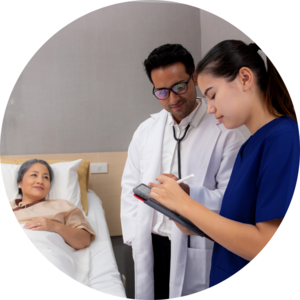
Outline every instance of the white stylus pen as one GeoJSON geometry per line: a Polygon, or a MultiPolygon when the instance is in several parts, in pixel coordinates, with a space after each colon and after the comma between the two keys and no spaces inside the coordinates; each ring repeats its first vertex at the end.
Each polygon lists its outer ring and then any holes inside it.
{"type": "Polygon", "coordinates": [[[189,179],[194,177],[194,174],[190,174],[192,175],[189,175],[177,181],[178,185],[179,184],[189,179]]]}

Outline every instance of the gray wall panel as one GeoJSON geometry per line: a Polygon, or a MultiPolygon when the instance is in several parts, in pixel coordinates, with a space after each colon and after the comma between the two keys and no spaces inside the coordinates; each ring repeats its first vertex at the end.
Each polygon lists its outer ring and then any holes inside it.
{"type": "MultiPolygon", "coordinates": [[[[126,151],[136,127],[151,114],[160,111],[161,106],[151,93],[152,87],[143,69],[143,61],[154,48],[166,43],[181,43],[191,52],[196,64],[208,50],[220,41],[226,39],[241,39],[248,43],[251,39],[229,23],[212,14],[194,7],[176,3],[154,2],[131,2],[114,5],[95,11],[76,20],[58,32],[41,47],[29,62],[17,81],[9,100],[4,118],[1,137],[1,155],[101,152],[126,151]]],[[[244,126],[241,130],[245,137],[249,137],[249,132],[244,126]]]]}
{"type": "Polygon", "coordinates": [[[32,58],[22,73],[16,84],[8,103],[3,123],[1,142],[1,155],[28,154],[126,151],[134,131],[140,123],[152,113],[158,112],[161,108],[159,102],[152,96],[150,83],[144,71],[142,62],[154,48],[165,43],[181,43],[191,52],[197,62],[201,57],[200,10],[190,6],[174,3],[129,2],[110,6],[91,13],[73,22],[54,35],[32,58]]]}
{"type": "MultiPolygon", "coordinates": [[[[202,46],[202,54],[203,56],[214,46],[223,40],[230,39],[241,40],[248,44],[254,42],[251,39],[237,28],[223,19],[218,17],[215,15],[203,10],[200,10],[201,37],[202,46]]],[[[243,125],[239,129],[246,139],[250,136],[250,132],[247,127],[243,125]]]]}
{"type": "Polygon", "coordinates": [[[241,40],[247,43],[253,42],[250,38],[237,28],[223,19],[219,17],[204,10],[200,10],[200,14],[201,18],[200,20],[201,28],[202,50],[203,56],[214,46],[222,40],[231,39],[241,40]]]}

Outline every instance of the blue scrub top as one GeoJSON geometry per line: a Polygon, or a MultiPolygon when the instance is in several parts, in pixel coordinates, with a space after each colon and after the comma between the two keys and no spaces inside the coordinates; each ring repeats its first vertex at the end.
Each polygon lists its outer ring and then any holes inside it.
{"type": "MultiPolygon", "coordinates": [[[[297,179],[299,164],[299,136],[297,123],[289,117],[283,116],[268,123],[260,129],[243,144],[237,156],[227,188],[225,192],[221,208],[220,215],[239,222],[254,225],[258,223],[280,218],[285,216],[293,195],[297,179]]],[[[244,267],[250,261],[248,261],[229,251],[215,242],[213,252],[210,279],[210,286],[215,285],[228,278],[244,267]]]]}

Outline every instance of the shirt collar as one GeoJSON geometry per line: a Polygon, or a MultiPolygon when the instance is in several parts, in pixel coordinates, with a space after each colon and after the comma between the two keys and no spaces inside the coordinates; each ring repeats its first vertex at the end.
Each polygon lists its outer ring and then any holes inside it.
{"type": "Polygon", "coordinates": [[[198,104],[196,108],[185,118],[178,124],[177,123],[170,112],[168,112],[167,124],[171,126],[177,125],[178,126],[183,127],[181,126],[185,127],[191,122],[191,127],[196,127],[199,125],[203,115],[203,113],[199,113],[203,110],[201,108],[202,102],[202,98],[198,98],[197,96],[196,100],[198,104]]]}
{"type": "Polygon", "coordinates": [[[22,199],[15,199],[15,203],[17,207],[12,210],[15,211],[29,207],[41,202],[45,201],[45,198],[43,198],[43,199],[35,201],[29,204],[26,204],[22,202],[22,199]]]}

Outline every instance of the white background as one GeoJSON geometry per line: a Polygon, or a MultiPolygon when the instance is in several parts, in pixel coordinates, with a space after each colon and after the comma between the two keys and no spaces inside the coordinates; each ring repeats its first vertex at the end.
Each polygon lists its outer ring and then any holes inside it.
{"type": "MultiPolygon", "coordinates": [[[[1,12],[0,19],[1,25],[0,86],[0,112],[1,124],[9,96],[19,76],[30,59],[45,42],[58,31],[71,22],[88,13],[105,6],[126,1],[103,0],[99,1],[58,0],[11,0],[1,2],[1,12]]],[[[292,98],[297,112],[300,111],[297,89],[299,88],[299,30],[300,26],[297,1],[220,0],[203,0],[193,1],[179,1],[208,11],[224,19],[237,27],[263,48],[265,52],[277,67],[287,86],[292,98]]],[[[40,254],[22,232],[11,211],[4,190],[2,179],[0,177],[1,198],[0,202],[1,212],[1,249],[0,258],[1,274],[0,282],[1,286],[0,295],[1,299],[48,299],[68,297],[74,299],[116,299],[114,297],[98,292],[79,284],[59,271],[47,261],[40,254]]],[[[299,183],[294,197],[284,221],[275,235],[267,246],[248,266],[226,281],[206,291],[188,297],[187,299],[214,299],[219,298],[232,300],[263,299],[299,299],[299,270],[300,264],[299,253],[299,183]]]]}

